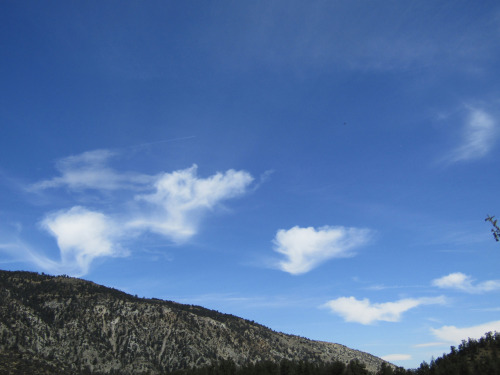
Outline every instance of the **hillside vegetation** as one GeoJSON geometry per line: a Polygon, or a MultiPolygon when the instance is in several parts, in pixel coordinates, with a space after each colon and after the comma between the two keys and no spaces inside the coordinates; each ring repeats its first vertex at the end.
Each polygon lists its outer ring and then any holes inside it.
{"type": "Polygon", "coordinates": [[[299,337],[276,332],[254,322],[200,307],[153,299],[141,299],[111,288],[107,288],[91,282],[65,276],[54,277],[36,273],[0,271],[0,352],[5,362],[17,367],[32,364],[42,373],[82,373],[159,374],[185,369],[207,367],[228,361],[238,367],[262,362],[279,363],[285,360],[291,362],[328,363],[339,361],[345,365],[356,359],[370,371],[377,371],[384,361],[374,356],[338,344],[314,341],[299,337]]]}
{"type": "MultiPolygon", "coordinates": [[[[450,353],[428,363],[424,361],[418,369],[405,369],[400,367],[396,368],[385,363],[382,364],[376,375],[495,375],[500,374],[500,334],[490,332],[478,340],[469,339],[465,341],[457,348],[452,346],[450,353]]],[[[238,368],[229,361],[197,369],[180,371],[175,375],[300,375],[366,375],[370,373],[361,362],[354,360],[347,365],[341,362],[323,363],[297,362],[284,361],[277,363],[263,362],[238,368]]]]}
{"type": "Polygon", "coordinates": [[[490,332],[478,340],[468,339],[440,358],[423,363],[416,369],[397,368],[370,354],[351,349],[339,344],[314,341],[273,331],[254,322],[200,307],[155,299],[143,299],[87,281],[66,276],[57,277],[34,273],[0,271],[0,374],[163,374],[186,375],[459,375],[500,375],[500,334],[490,332]]]}
{"type": "Polygon", "coordinates": [[[423,362],[418,369],[409,371],[410,374],[423,375],[474,375],[478,374],[491,375],[500,375],[500,333],[495,333],[489,332],[478,340],[473,339],[463,340],[461,344],[457,348],[452,345],[450,353],[431,361],[430,363],[423,362]]]}

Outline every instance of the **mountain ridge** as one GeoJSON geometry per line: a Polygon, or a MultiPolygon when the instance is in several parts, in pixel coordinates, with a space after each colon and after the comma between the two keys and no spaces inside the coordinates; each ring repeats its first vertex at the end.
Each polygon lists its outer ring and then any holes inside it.
{"type": "Polygon", "coordinates": [[[67,371],[110,374],[115,373],[127,374],[144,373],[158,374],[207,365],[223,360],[232,360],[237,365],[266,361],[278,362],[282,360],[324,362],[340,361],[346,363],[356,359],[363,363],[369,371],[376,372],[385,361],[370,354],[349,348],[340,344],[312,340],[275,331],[252,321],[202,307],[157,299],[139,298],[118,290],[100,285],[93,282],[67,276],[52,276],[23,271],[0,271],[0,354],[15,354],[26,359],[45,363],[67,371]]]}

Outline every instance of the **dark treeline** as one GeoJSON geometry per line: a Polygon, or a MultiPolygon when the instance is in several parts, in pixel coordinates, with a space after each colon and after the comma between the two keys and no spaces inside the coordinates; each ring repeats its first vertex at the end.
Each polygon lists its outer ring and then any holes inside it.
{"type": "Polygon", "coordinates": [[[450,353],[431,361],[430,363],[423,362],[418,369],[412,370],[408,370],[408,374],[425,375],[474,375],[478,374],[485,375],[500,375],[500,333],[489,332],[478,340],[470,339],[467,341],[463,340],[461,344],[457,348],[452,345],[450,353]]]}
{"type": "Polygon", "coordinates": [[[238,367],[230,360],[223,360],[215,364],[199,368],[188,370],[182,370],[174,372],[173,375],[349,375],[370,375],[364,364],[356,360],[352,361],[347,365],[342,362],[322,363],[316,363],[304,361],[292,361],[284,360],[279,363],[269,361],[265,361],[238,367]]]}
{"type": "MultiPolygon", "coordinates": [[[[445,354],[437,359],[433,359],[428,363],[424,361],[417,369],[405,369],[401,367],[394,368],[384,363],[375,375],[474,375],[478,374],[485,375],[500,375],[500,333],[490,332],[478,340],[472,339],[464,340],[457,348],[452,345],[450,354],[445,354]]],[[[284,361],[277,363],[268,361],[237,367],[231,360],[224,360],[215,364],[195,369],[177,371],[172,375],[366,375],[370,374],[362,363],[355,360],[347,364],[341,362],[321,363],[284,361]]]]}
{"type": "MultiPolygon", "coordinates": [[[[180,370],[173,373],[173,375],[368,375],[372,374],[367,370],[365,365],[356,359],[347,364],[339,361],[328,363],[316,363],[304,361],[292,361],[284,360],[279,363],[269,361],[265,361],[238,367],[230,360],[224,360],[215,364],[199,368],[187,370],[180,370]]],[[[384,375],[388,374],[395,375],[407,375],[407,370],[400,368],[393,369],[391,366],[384,363],[376,375],[384,375]]]]}

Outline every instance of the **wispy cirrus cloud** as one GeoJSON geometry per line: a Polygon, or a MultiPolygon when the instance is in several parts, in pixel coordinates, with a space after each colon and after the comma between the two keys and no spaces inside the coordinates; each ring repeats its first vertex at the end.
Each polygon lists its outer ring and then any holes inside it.
{"type": "Polygon", "coordinates": [[[278,267],[283,271],[296,275],[308,272],[322,263],[330,259],[337,258],[349,257],[354,255],[353,249],[367,243],[371,237],[372,231],[367,229],[349,228],[340,226],[336,227],[326,226],[317,229],[312,227],[302,227],[296,226],[287,230],[282,229],[277,232],[273,242],[275,251],[284,255],[286,259],[279,262],[278,267]]]}
{"type": "MultiPolygon", "coordinates": [[[[57,273],[66,273],[66,268],[65,270],[60,261],[54,260],[44,255],[39,251],[35,250],[27,244],[17,238],[7,242],[0,243],[0,251],[9,258],[1,263],[26,262],[33,264],[43,270],[48,272],[57,273]]],[[[80,274],[78,273],[74,275],[80,274]]]]}
{"type": "Polygon", "coordinates": [[[84,193],[90,189],[97,191],[111,191],[120,189],[122,193],[115,197],[117,201],[113,206],[113,211],[108,214],[109,206],[99,207],[99,202],[92,201],[97,208],[90,209],[77,204],[71,208],[47,214],[40,222],[40,227],[55,238],[60,252],[60,260],[50,259],[26,245],[13,242],[0,246],[1,250],[12,258],[17,248],[17,258],[21,257],[43,269],[52,272],[57,271],[79,276],[87,274],[93,261],[99,258],[123,256],[129,254],[122,246],[122,242],[136,239],[144,232],[149,231],[176,243],[187,241],[198,232],[201,220],[224,201],[244,195],[248,190],[254,179],[248,172],[231,170],[219,172],[205,178],[197,176],[197,166],[170,172],[163,172],[156,175],[148,175],[132,172],[124,173],[109,167],[109,159],[118,155],[108,150],[98,150],[63,158],[56,165],[60,176],[38,182],[32,185],[29,190],[36,191],[47,189],[62,189],[84,193]]]}
{"type": "Polygon", "coordinates": [[[486,333],[495,331],[500,332],[500,320],[498,321],[494,321],[474,326],[464,327],[460,328],[455,326],[444,326],[437,329],[431,328],[431,333],[437,338],[441,340],[445,341],[449,343],[458,343],[469,338],[478,339],[486,333]]]}
{"type": "Polygon", "coordinates": [[[286,307],[301,306],[312,303],[311,299],[305,298],[292,298],[289,296],[283,295],[263,296],[253,295],[249,296],[247,295],[243,296],[236,293],[211,293],[209,294],[191,296],[180,296],[175,298],[176,302],[195,303],[205,306],[210,305],[237,305],[238,308],[263,308],[267,309],[272,308],[282,308],[286,307]]]}
{"type": "Polygon", "coordinates": [[[429,342],[427,343],[423,343],[414,345],[413,347],[416,348],[422,348],[433,347],[447,345],[447,343],[445,342],[429,342]]]}
{"type": "Polygon", "coordinates": [[[497,131],[496,122],[492,115],[482,109],[470,107],[467,119],[463,128],[462,143],[442,159],[447,163],[454,163],[464,161],[469,161],[479,159],[488,154],[493,147],[495,143],[497,135],[497,131]]]}
{"type": "Polygon", "coordinates": [[[305,68],[368,70],[384,71],[433,66],[462,71],[481,66],[482,61],[490,61],[494,58],[492,42],[483,35],[499,35],[498,29],[491,13],[474,20],[465,29],[459,14],[448,7],[445,12],[442,7],[429,3],[416,5],[403,2],[395,2],[373,5],[348,2],[319,2],[307,3],[278,0],[271,3],[246,3],[219,9],[225,21],[232,23],[232,34],[221,34],[224,29],[216,28],[205,34],[210,46],[215,39],[219,45],[225,45],[224,54],[220,56],[222,63],[257,64],[280,67],[305,68]],[[425,27],[413,21],[420,18],[427,18],[425,27]],[[236,18],[228,16],[236,13],[243,16],[236,18]],[[433,14],[433,19],[428,18],[428,14],[433,14]]]}
{"type": "Polygon", "coordinates": [[[440,288],[447,289],[453,289],[463,291],[469,293],[481,293],[500,290],[500,280],[491,280],[479,283],[474,285],[472,277],[467,275],[460,272],[455,272],[437,279],[432,280],[432,285],[440,288]]]}
{"type": "Polygon", "coordinates": [[[102,149],[85,152],[81,154],[69,156],[56,162],[56,169],[60,172],[60,176],[38,182],[29,187],[30,190],[40,190],[63,187],[73,190],[83,190],[87,189],[106,190],[129,189],[141,187],[151,183],[154,177],[136,173],[128,173],[118,172],[108,166],[109,160],[118,154],[109,150],[102,149]]]}
{"type": "Polygon", "coordinates": [[[342,317],[347,322],[353,322],[368,325],[378,321],[395,322],[400,321],[402,314],[407,311],[422,305],[439,304],[443,304],[447,301],[444,297],[424,298],[413,299],[413,298],[402,299],[394,302],[376,303],[371,303],[367,298],[360,300],[352,297],[341,297],[327,302],[323,306],[328,308],[332,312],[342,317]]]}

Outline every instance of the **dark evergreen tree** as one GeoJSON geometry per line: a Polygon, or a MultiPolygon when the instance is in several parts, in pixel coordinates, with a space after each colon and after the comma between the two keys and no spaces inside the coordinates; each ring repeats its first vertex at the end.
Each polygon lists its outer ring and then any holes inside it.
{"type": "Polygon", "coordinates": [[[327,370],[326,374],[329,375],[340,375],[344,374],[346,366],[345,365],[345,364],[339,361],[336,361],[327,366],[327,370]]]}
{"type": "Polygon", "coordinates": [[[345,373],[347,375],[369,375],[369,373],[366,369],[366,366],[358,360],[351,360],[349,364],[347,366],[345,373]]]}
{"type": "Polygon", "coordinates": [[[382,363],[380,370],[378,371],[376,375],[394,375],[394,371],[391,366],[385,363],[382,363]]]}
{"type": "Polygon", "coordinates": [[[497,242],[500,241],[500,228],[497,223],[498,223],[498,220],[494,218],[496,217],[487,215],[485,221],[489,221],[492,223],[493,227],[491,230],[492,233],[494,237],[497,242]]]}

